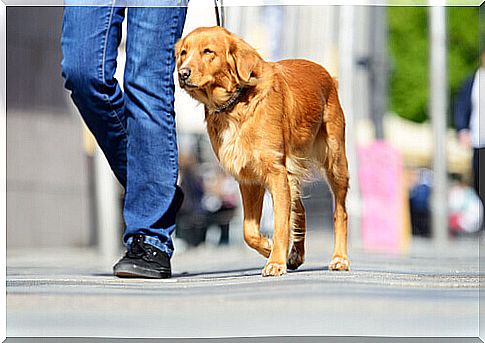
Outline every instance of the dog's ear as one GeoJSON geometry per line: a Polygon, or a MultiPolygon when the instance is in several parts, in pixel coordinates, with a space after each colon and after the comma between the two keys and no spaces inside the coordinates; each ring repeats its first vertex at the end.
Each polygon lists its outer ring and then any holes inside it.
{"type": "Polygon", "coordinates": [[[234,61],[236,74],[239,80],[242,84],[251,85],[255,85],[262,72],[262,66],[263,60],[255,50],[242,40],[236,40],[231,43],[230,49],[230,54],[234,61]]]}

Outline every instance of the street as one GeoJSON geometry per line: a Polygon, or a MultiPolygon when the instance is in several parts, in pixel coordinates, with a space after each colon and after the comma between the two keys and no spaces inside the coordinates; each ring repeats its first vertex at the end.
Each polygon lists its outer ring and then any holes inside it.
{"type": "Polygon", "coordinates": [[[391,255],[367,252],[353,243],[350,248],[351,272],[330,272],[326,269],[330,259],[333,239],[328,233],[310,231],[307,243],[307,260],[300,269],[278,278],[262,278],[260,272],[266,260],[241,243],[222,248],[209,245],[176,253],[173,259],[173,279],[163,280],[119,279],[111,276],[111,266],[117,260],[105,261],[93,250],[61,250],[41,249],[34,254],[32,250],[9,250],[7,258],[7,336],[181,337],[276,336],[280,335],[371,336],[478,336],[479,303],[478,240],[451,241],[448,247],[437,247],[427,240],[415,240],[407,255],[391,255]]]}

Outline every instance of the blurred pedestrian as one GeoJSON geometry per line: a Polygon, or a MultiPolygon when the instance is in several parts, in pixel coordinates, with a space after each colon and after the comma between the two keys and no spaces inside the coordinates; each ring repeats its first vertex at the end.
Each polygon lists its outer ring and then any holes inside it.
{"type": "Polygon", "coordinates": [[[197,160],[195,155],[187,148],[185,153],[181,152],[179,159],[180,173],[180,185],[184,193],[184,202],[177,216],[177,223],[176,236],[186,242],[189,247],[195,247],[204,242],[206,237],[208,217],[209,213],[203,205],[203,199],[205,195],[204,183],[200,174],[200,164],[197,160]]]}
{"type": "Polygon", "coordinates": [[[433,177],[432,171],[426,168],[422,168],[415,170],[409,172],[412,180],[412,183],[409,194],[412,234],[420,236],[427,237],[431,237],[431,227],[430,222],[431,218],[430,201],[432,189],[433,177]]]}
{"type": "Polygon", "coordinates": [[[485,108],[483,102],[480,102],[480,98],[485,100],[485,90],[480,88],[480,79],[485,80],[485,49],[481,53],[481,65],[475,73],[464,82],[458,93],[455,101],[454,116],[455,126],[457,131],[460,144],[468,148],[473,148],[473,160],[472,164],[474,187],[483,204],[484,201],[484,184],[480,185],[479,161],[484,160],[485,152],[485,126],[482,124],[485,123],[485,108]]]}
{"type": "Polygon", "coordinates": [[[220,232],[219,245],[229,245],[229,235],[230,223],[234,216],[235,211],[239,195],[237,182],[231,177],[225,174],[218,166],[211,171],[211,176],[205,178],[205,185],[206,193],[203,200],[203,203],[208,212],[208,226],[214,225],[220,228],[220,232]]]}
{"type": "Polygon", "coordinates": [[[448,197],[449,227],[454,235],[466,235],[473,234],[479,231],[480,229],[483,218],[483,208],[479,198],[475,191],[467,184],[463,180],[461,176],[457,174],[451,174],[452,180],[450,185],[448,197]]]}
{"type": "Polygon", "coordinates": [[[62,71],[66,88],[73,92],[71,96],[80,113],[105,155],[117,179],[125,189],[123,214],[126,228],[122,239],[128,251],[114,266],[114,276],[125,277],[165,278],[171,277],[170,259],[174,249],[171,235],[175,227],[175,216],[184,196],[176,186],[178,172],[177,149],[174,112],[174,84],[173,75],[175,64],[173,46],[181,36],[186,14],[186,4],[180,0],[160,0],[158,4],[166,7],[126,7],[115,1],[109,6],[65,6],[61,45],[63,54],[62,71]],[[121,38],[121,27],[126,15],[127,21],[126,44],[126,61],[123,92],[114,76],[116,68],[117,51],[121,38]]]}

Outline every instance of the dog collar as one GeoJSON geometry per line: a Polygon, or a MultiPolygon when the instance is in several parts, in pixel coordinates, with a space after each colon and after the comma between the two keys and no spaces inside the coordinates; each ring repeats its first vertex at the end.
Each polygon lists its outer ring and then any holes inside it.
{"type": "Polygon", "coordinates": [[[214,110],[214,113],[220,113],[225,111],[233,107],[240,98],[244,92],[246,88],[242,86],[237,86],[236,90],[226,102],[222,105],[218,107],[214,110]]]}

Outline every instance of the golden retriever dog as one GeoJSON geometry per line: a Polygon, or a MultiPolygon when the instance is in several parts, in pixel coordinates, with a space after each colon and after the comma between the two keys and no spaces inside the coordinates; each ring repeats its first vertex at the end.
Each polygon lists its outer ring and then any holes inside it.
{"type": "Polygon", "coordinates": [[[326,177],[334,197],[334,252],[328,270],[348,270],[350,265],[347,252],[347,216],[345,204],[348,186],[348,168],[345,150],[345,118],[338,98],[336,82],[322,66],[309,61],[296,59],[279,61],[275,63],[264,61],[257,51],[242,39],[221,27],[197,28],[176,43],[175,50],[179,84],[192,97],[205,106],[205,118],[212,147],[222,167],[238,181],[242,198],[244,214],[244,238],[246,243],[268,259],[262,271],[262,276],[280,276],[290,269],[297,269],[304,261],[306,224],[305,212],[300,193],[301,183],[315,167],[326,177]],[[274,207],[274,232],[272,241],[260,234],[260,221],[265,188],[271,193],[274,207]]]}

